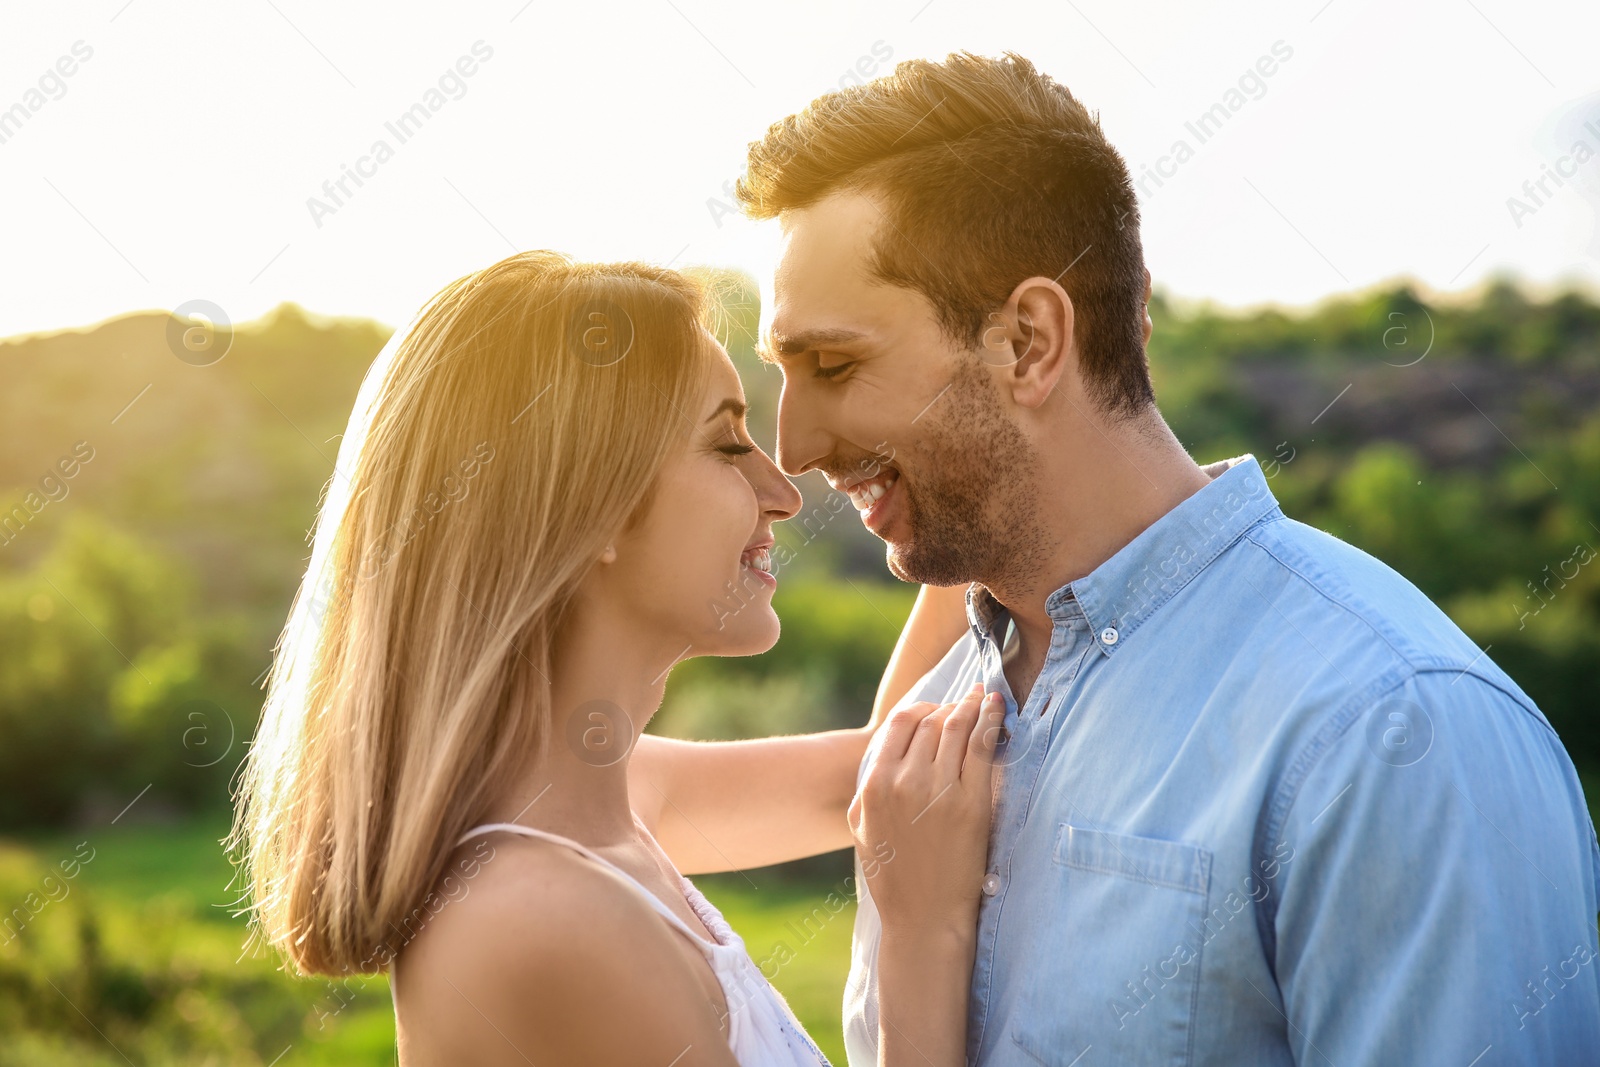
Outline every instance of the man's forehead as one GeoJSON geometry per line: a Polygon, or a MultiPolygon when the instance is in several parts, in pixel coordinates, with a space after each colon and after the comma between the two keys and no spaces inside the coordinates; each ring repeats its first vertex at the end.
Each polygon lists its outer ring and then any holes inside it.
{"type": "Polygon", "coordinates": [[[759,349],[760,357],[770,362],[812,351],[849,348],[859,345],[871,348],[940,329],[931,302],[920,292],[875,278],[848,285],[820,287],[802,292],[779,288],[775,295],[764,293],[759,349]]]}
{"type": "Polygon", "coordinates": [[[763,293],[762,352],[769,359],[868,339],[882,330],[898,294],[871,270],[874,237],[882,221],[882,209],[871,196],[855,191],[841,191],[807,206],[786,211],[779,219],[782,237],[770,284],[763,293]]]}
{"type": "Polygon", "coordinates": [[[764,293],[761,338],[770,356],[776,357],[861,339],[872,330],[874,300],[883,283],[869,276],[865,269],[849,269],[848,260],[831,258],[827,260],[797,260],[789,257],[779,262],[768,291],[764,293]]]}
{"type": "Polygon", "coordinates": [[[879,228],[886,222],[883,210],[872,196],[856,191],[845,190],[830,194],[810,204],[786,210],[778,218],[780,237],[777,268],[780,276],[787,271],[804,271],[814,266],[852,267],[864,274],[879,228]]]}

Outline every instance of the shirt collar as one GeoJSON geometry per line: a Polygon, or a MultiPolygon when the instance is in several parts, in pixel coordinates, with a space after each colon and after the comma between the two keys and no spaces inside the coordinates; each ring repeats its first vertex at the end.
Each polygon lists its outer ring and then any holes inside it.
{"type": "Polygon", "coordinates": [[[970,629],[981,646],[986,638],[993,634],[995,624],[1006,610],[988,591],[983,585],[973,581],[968,587],[966,597],[967,615],[970,629]]]}
{"type": "MultiPolygon", "coordinates": [[[[1228,459],[1228,468],[1201,489],[1174,507],[1091,573],[1056,590],[1046,599],[1046,611],[1054,621],[1064,624],[1074,617],[1084,617],[1102,654],[1113,655],[1141,624],[1258,521],[1281,511],[1253,454],[1228,459]]],[[[967,602],[969,624],[981,644],[1006,609],[976,582],[969,588],[967,602]]]]}
{"type": "Polygon", "coordinates": [[[1228,469],[1155,522],[1095,570],[1052,594],[1045,604],[1052,617],[1068,597],[1076,598],[1103,654],[1113,655],[1144,621],[1262,518],[1281,512],[1255,457],[1248,454],[1228,460],[1228,469]]]}

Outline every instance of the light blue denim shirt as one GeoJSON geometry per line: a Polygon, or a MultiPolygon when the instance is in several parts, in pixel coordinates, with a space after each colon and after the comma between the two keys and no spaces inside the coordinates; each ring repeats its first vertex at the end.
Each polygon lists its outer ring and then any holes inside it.
{"type": "MultiPolygon", "coordinates": [[[[1005,695],[1008,713],[970,999],[968,1060],[979,1065],[1441,1065],[1600,1064],[1600,953],[1596,925],[1600,851],[1572,763],[1545,718],[1523,691],[1414,586],[1375,558],[1282,514],[1255,459],[1246,455],[1092,572],[1047,598],[1054,633],[1042,673],[1019,708],[1000,668],[1007,613],[977,586],[969,596],[971,629],[906,700],[956,700],[975,679],[1005,695]]],[[[845,1008],[845,1042],[853,1067],[876,1063],[878,915],[858,866],[859,905],[845,1008]]]]}

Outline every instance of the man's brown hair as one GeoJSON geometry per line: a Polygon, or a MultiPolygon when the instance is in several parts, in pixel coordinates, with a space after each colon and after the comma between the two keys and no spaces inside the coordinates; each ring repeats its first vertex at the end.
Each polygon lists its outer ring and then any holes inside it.
{"type": "Polygon", "coordinates": [[[765,220],[844,190],[873,194],[886,208],[869,267],[876,279],[923,293],[953,341],[974,346],[1018,283],[1030,276],[1056,277],[1077,310],[1075,331],[1086,388],[1106,410],[1132,415],[1154,400],[1143,342],[1144,278],[1138,206],[1126,165],[1100,129],[1099,121],[1065,88],[1014,53],[996,59],[957,52],[942,62],[907,60],[890,75],[827,94],[775,125],[749,149],[747,171],[735,190],[745,214],[765,220]]]}

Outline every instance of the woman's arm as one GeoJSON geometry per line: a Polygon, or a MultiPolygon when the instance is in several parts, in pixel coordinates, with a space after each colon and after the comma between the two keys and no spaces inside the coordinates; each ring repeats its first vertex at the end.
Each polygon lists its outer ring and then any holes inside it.
{"type": "Polygon", "coordinates": [[[887,713],[966,631],[965,587],[924,588],[920,592],[880,684],[870,721],[863,727],[805,735],[726,742],[690,742],[643,734],[630,757],[629,781],[632,806],[680,870],[692,874],[763,866],[851,846],[851,835],[844,813],[855,791],[857,773],[870,736],[887,713]]]}
{"type": "Polygon", "coordinates": [[[870,735],[860,728],[804,735],[725,742],[696,742],[643,734],[629,760],[629,801],[678,869],[687,874],[746,869],[848,847],[851,838],[843,815],[855,788],[855,775],[870,735]]]}
{"type": "Polygon", "coordinates": [[[937,708],[921,703],[894,712],[871,755],[861,789],[848,813],[863,869],[884,926],[878,953],[879,1067],[965,1067],[968,998],[976,946],[976,926],[991,822],[994,752],[1003,716],[1003,704],[976,686],[960,703],[937,708]]]}

